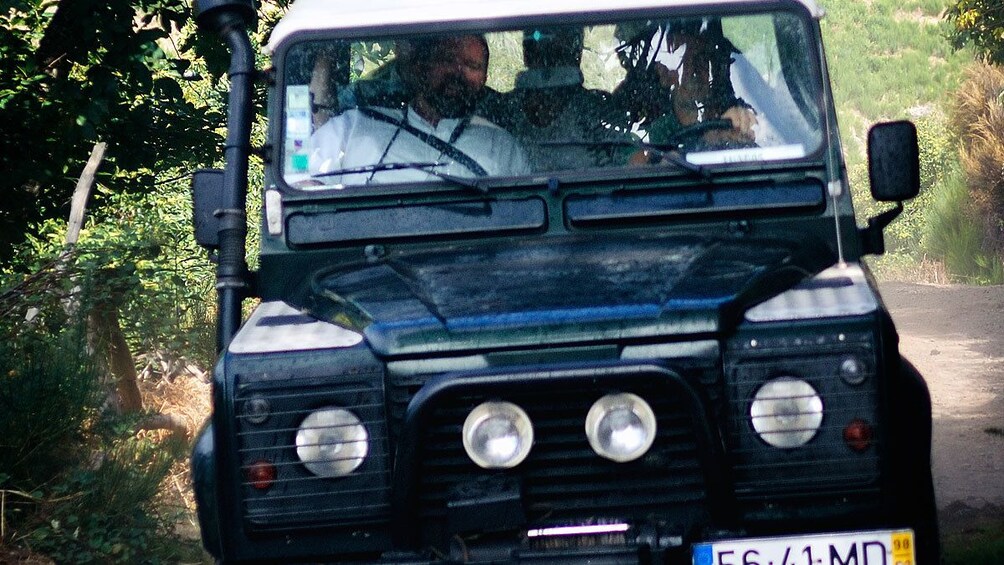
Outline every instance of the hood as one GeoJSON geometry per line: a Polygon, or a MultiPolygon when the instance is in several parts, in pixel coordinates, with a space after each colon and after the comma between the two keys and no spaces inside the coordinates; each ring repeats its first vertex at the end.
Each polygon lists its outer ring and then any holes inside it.
{"type": "Polygon", "coordinates": [[[320,272],[313,279],[313,314],[362,332],[375,352],[388,356],[496,348],[606,341],[674,335],[714,334],[737,322],[746,308],[776,294],[833,262],[827,249],[817,247],[812,254],[791,241],[725,240],[678,236],[592,240],[552,238],[487,245],[449,246],[409,253],[391,254],[374,262],[320,272]],[[806,259],[816,256],[815,265],[806,259]]]}

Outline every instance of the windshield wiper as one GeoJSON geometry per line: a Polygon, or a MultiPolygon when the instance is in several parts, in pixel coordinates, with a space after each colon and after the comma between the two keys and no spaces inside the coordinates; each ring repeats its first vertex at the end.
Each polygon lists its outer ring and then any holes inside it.
{"type": "Polygon", "coordinates": [[[373,173],[392,170],[421,170],[455,185],[472,190],[483,195],[488,194],[488,188],[479,179],[462,177],[440,172],[434,169],[447,166],[453,163],[446,161],[425,161],[423,162],[389,162],[336,170],[327,172],[313,174],[310,178],[321,178],[344,175],[373,173]]]}
{"type": "Polygon", "coordinates": [[[670,164],[677,168],[691,173],[705,180],[710,180],[711,174],[705,166],[692,163],[683,158],[676,153],[677,146],[666,144],[655,144],[638,141],[615,140],[597,141],[557,140],[553,141],[543,141],[535,144],[541,146],[577,146],[609,148],[614,147],[632,147],[656,153],[657,158],[670,164]]]}

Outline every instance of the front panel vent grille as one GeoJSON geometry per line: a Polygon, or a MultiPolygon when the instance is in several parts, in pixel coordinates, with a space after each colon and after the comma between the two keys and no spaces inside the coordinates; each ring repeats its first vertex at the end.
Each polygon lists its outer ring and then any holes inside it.
{"type": "Polygon", "coordinates": [[[341,383],[336,387],[330,383],[277,390],[263,387],[240,387],[236,399],[238,452],[243,480],[241,490],[245,519],[253,529],[280,529],[307,525],[330,526],[387,521],[390,514],[390,453],[380,379],[365,382],[341,383]],[[308,470],[297,457],[295,440],[298,428],[311,412],[326,407],[337,407],[352,411],[366,429],[369,442],[366,458],[350,475],[331,478],[319,477],[308,470]],[[261,462],[266,462],[275,468],[275,480],[266,488],[256,488],[251,468],[261,462]],[[256,422],[261,419],[262,406],[268,407],[264,421],[256,422]]]}
{"type": "Polygon", "coordinates": [[[596,520],[652,520],[688,528],[705,519],[708,511],[708,487],[702,462],[693,409],[681,395],[667,394],[667,387],[638,385],[628,389],[615,391],[584,379],[570,386],[531,385],[515,387],[496,397],[473,393],[451,394],[438,400],[421,434],[418,493],[419,516],[432,538],[445,532],[452,493],[489,475],[520,484],[522,508],[531,523],[589,523],[596,520]],[[502,471],[481,469],[468,458],[462,446],[462,424],[472,408],[487,400],[506,400],[524,408],[534,425],[535,441],[528,458],[515,468],[502,471]],[[632,392],[647,400],[657,417],[657,436],[651,449],[641,459],[620,464],[600,457],[591,448],[585,435],[585,417],[594,402],[609,392],[632,392]]]}
{"type": "Polygon", "coordinates": [[[792,347],[792,343],[774,344],[767,340],[749,340],[727,365],[730,373],[727,378],[732,426],[726,438],[733,466],[735,495],[739,500],[760,501],[781,501],[794,498],[836,499],[857,494],[879,492],[880,456],[886,434],[879,421],[879,385],[875,371],[875,356],[866,335],[841,335],[821,344],[812,344],[812,353],[799,354],[810,347],[792,347]],[[791,448],[772,447],[757,436],[750,420],[750,407],[757,390],[767,382],[783,376],[808,382],[822,400],[823,416],[819,431],[803,446],[791,448]],[[844,430],[854,419],[866,422],[872,430],[871,445],[862,451],[853,450],[844,439],[844,430]],[[853,358],[861,370],[851,379],[844,379],[840,373],[842,362],[853,358]]]}

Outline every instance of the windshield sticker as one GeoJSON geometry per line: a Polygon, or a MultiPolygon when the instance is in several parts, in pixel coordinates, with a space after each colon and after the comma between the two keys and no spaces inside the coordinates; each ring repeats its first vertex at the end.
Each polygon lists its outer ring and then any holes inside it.
{"type": "Polygon", "coordinates": [[[806,154],[805,149],[801,144],[775,147],[722,150],[687,154],[686,158],[690,162],[697,165],[702,165],[736,163],[743,163],[759,161],[771,161],[803,158],[806,154]]]}
{"type": "Polygon", "coordinates": [[[305,149],[312,133],[311,112],[311,96],[308,85],[287,86],[286,93],[286,136],[285,145],[287,160],[287,171],[295,173],[305,173],[308,169],[308,155],[305,149]]]}

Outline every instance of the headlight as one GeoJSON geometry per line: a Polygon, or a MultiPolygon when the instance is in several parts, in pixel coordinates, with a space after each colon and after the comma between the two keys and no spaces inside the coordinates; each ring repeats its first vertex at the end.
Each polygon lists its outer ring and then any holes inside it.
{"type": "Polygon", "coordinates": [[[814,388],[808,382],[790,377],[780,377],[767,382],[757,390],[750,408],[750,417],[754,429],[763,441],[773,446],[781,448],[793,448],[801,446],[810,441],[819,430],[823,417],[823,402],[814,388]]]}
{"type": "Polygon", "coordinates": [[[476,407],[466,418],[463,428],[463,444],[466,452],[473,462],[483,468],[489,469],[514,467],[523,461],[528,455],[534,439],[532,424],[526,412],[517,405],[507,402],[485,402],[476,407]]]}
{"type": "Polygon", "coordinates": [[[298,456],[308,470],[321,477],[338,477],[350,474],[362,464],[368,452],[368,432],[356,415],[347,410],[334,407],[329,407],[310,413],[300,425],[295,438],[298,456]]]}
{"type": "Polygon", "coordinates": [[[592,448],[598,455],[617,462],[626,462],[634,460],[645,454],[654,442],[656,431],[656,418],[650,406],[639,396],[629,393],[605,395],[594,403],[588,413],[585,427],[587,437],[592,448]]]}

